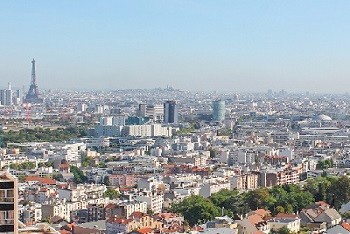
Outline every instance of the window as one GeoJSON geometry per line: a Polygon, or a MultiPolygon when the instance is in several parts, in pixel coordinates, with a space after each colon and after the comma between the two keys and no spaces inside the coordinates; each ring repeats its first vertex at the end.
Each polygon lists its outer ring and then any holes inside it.
{"type": "Polygon", "coordinates": [[[14,211],[0,211],[0,225],[3,225],[14,224],[14,211]]]}
{"type": "Polygon", "coordinates": [[[0,202],[13,202],[14,200],[14,190],[12,189],[0,189],[0,202]]]}

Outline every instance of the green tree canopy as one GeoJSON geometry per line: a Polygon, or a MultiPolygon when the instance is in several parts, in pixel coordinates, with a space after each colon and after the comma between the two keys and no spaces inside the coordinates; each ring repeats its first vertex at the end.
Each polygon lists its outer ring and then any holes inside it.
{"type": "Polygon", "coordinates": [[[282,227],[277,230],[272,230],[271,233],[274,234],[291,234],[291,231],[285,226],[282,227]]]}
{"type": "Polygon", "coordinates": [[[270,207],[272,207],[276,200],[275,198],[271,196],[268,188],[261,188],[247,192],[246,196],[245,197],[245,201],[248,205],[251,210],[255,210],[260,208],[267,209],[270,207]]]}
{"type": "Polygon", "coordinates": [[[334,205],[336,209],[338,209],[342,206],[341,205],[350,201],[350,178],[346,176],[343,176],[339,178],[339,179],[332,183],[332,184],[330,187],[330,192],[332,204],[334,205]]]}
{"type": "Polygon", "coordinates": [[[107,188],[107,189],[104,194],[104,197],[109,197],[109,199],[117,199],[119,197],[120,193],[116,190],[111,188],[107,188]]]}
{"type": "Polygon", "coordinates": [[[178,203],[172,205],[172,211],[177,213],[181,213],[191,226],[195,225],[196,224],[203,223],[214,218],[215,217],[220,215],[220,209],[211,202],[210,200],[197,195],[193,195],[189,197],[178,203]]]}
{"type": "Polygon", "coordinates": [[[249,212],[249,208],[247,204],[245,203],[244,199],[243,194],[238,194],[240,193],[236,190],[232,190],[224,189],[214,194],[210,197],[210,199],[213,203],[213,204],[219,208],[224,208],[225,215],[226,214],[232,216],[236,215],[237,216],[243,215],[249,212]]]}
{"type": "Polygon", "coordinates": [[[52,142],[57,142],[69,140],[69,139],[83,137],[87,135],[87,129],[82,127],[77,127],[59,128],[51,130],[47,128],[42,128],[36,127],[38,128],[30,129],[28,128],[17,131],[13,131],[11,130],[7,132],[1,131],[0,134],[0,138],[3,145],[12,142],[18,143],[31,142],[41,142],[45,141],[52,142]]]}
{"type": "Polygon", "coordinates": [[[83,171],[81,171],[78,167],[74,166],[70,166],[70,170],[73,174],[75,183],[79,184],[80,183],[86,183],[88,180],[86,176],[84,175],[83,171]]]}

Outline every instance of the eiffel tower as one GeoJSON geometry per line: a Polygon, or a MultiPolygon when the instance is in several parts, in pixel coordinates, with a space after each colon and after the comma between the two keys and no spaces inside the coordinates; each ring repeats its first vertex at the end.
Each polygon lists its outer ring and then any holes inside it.
{"type": "Polygon", "coordinates": [[[31,84],[28,92],[26,96],[25,101],[27,103],[42,103],[43,101],[44,100],[39,97],[39,92],[38,87],[36,83],[35,65],[35,61],[33,58],[32,63],[32,69],[31,80],[31,84]]]}

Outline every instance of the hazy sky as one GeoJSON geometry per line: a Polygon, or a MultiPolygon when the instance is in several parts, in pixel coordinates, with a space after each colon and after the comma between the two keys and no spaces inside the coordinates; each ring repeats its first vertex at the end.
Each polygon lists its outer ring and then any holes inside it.
{"type": "Polygon", "coordinates": [[[0,8],[0,86],[4,87],[9,80],[16,87],[29,86],[30,81],[31,59],[35,58],[37,62],[37,77],[39,87],[46,88],[116,89],[164,87],[168,84],[176,88],[191,90],[261,91],[268,89],[294,91],[343,92],[350,91],[350,1],[324,0],[278,0],[274,1],[252,0],[235,1],[231,0],[129,0],[119,1],[89,0],[25,1],[1,0],[0,8]]]}

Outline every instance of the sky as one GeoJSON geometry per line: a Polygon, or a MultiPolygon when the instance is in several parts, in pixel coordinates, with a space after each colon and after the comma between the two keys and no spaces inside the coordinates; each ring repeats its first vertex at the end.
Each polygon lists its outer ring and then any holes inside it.
{"type": "Polygon", "coordinates": [[[342,93],[350,91],[350,1],[332,0],[269,0],[244,0],[240,1],[230,0],[110,0],[61,0],[57,1],[37,0],[1,0],[0,5],[0,87],[5,87],[8,81],[15,87],[29,87],[31,70],[31,59],[36,58],[37,82],[41,89],[92,89],[103,90],[164,87],[168,85],[184,90],[198,91],[265,92],[269,89],[296,92],[301,91],[342,93]]]}

